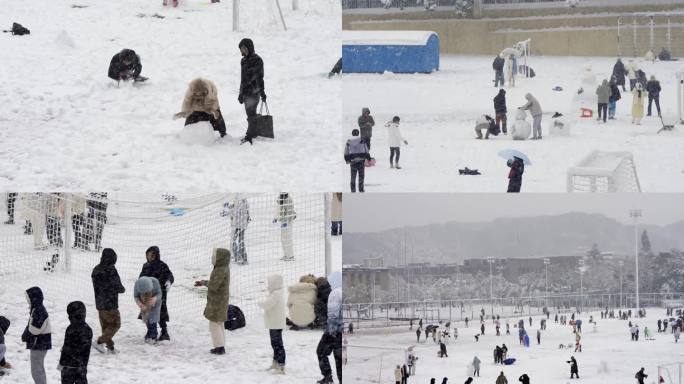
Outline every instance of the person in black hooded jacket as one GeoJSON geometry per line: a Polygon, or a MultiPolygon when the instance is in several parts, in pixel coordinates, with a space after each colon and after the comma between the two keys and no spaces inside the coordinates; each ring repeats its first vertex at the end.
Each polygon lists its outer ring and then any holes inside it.
{"type": "Polygon", "coordinates": [[[315,323],[320,327],[324,327],[327,323],[327,308],[328,298],[332,290],[329,284],[326,277],[320,277],[316,280],[317,292],[317,301],[314,308],[316,317],[315,323]]]}
{"type": "Polygon", "coordinates": [[[113,338],[120,328],[121,324],[120,314],[118,308],[118,295],[126,292],[122,284],[118,273],[115,266],[117,260],[117,256],[114,250],[110,248],[105,248],[102,252],[100,263],[94,267],[91,275],[94,289],[96,308],[98,311],[99,319],[102,331],[102,335],[97,340],[96,347],[104,343],[110,352],[115,352],[113,338]]]}
{"type": "Polygon", "coordinates": [[[43,384],[47,382],[44,364],[44,360],[48,350],[52,348],[51,339],[51,332],[49,316],[47,311],[43,304],[44,297],[42,291],[39,287],[34,286],[26,290],[25,294],[30,307],[29,321],[21,337],[22,341],[26,343],[26,348],[30,350],[31,375],[36,384],[43,384]]]}
{"type": "Polygon", "coordinates": [[[240,41],[239,48],[242,55],[241,64],[241,80],[238,100],[240,104],[244,104],[247,117],[248,125],[247,131],[240,143],[248,142],[252,145],[252,139],[256,137],[254,117],[255,118],[257,114],[257,108],[260,97],[263,102],[266,102],[266,98],[264,82],[264,66],[263,61],[260,56],[255,53],[254,44],[251,39],[245,38],[240,41]]]}
{"type": "Polygon", "coordinates": [[[58,368],[61,372],[62,384],[87,384],[87,367],[89,359],[93,334],[91,329],[85,321],[86,315],[86,308],[82,301],[75,301],[68,304],[67,308],[67,312],[70,324],[67,328],[65,333],[64,344],[61,351],[58,368]]]}
{"type": "Polygon", "coordinates": [[[146,252],[146,257],[147,261],[143,266],[142,270],[139,277],[147,276],[156,278],[161,286],[162,294],[161,314],[159,324],[161,329],[161,333],[158,339],[159,341],[170,340],[170,339],[167,329],[167,323],[169,320],[169,316],[167,308],[167,296],[172,284],[174,283],[174,277],[167,264],[160,260],[160,252],[158,246],[150,246],[146,252]]]}
{"type": "Polygon", "coordinates": [[[500,127],[505,136],[507,133],[507,114],[506,97],[505,99],[506,92],[504,89],[500,89],[498,94],[493,98],[495,113],[495,119],[496,125],[500,127]]]}
{"type": "Polygon", "coordinates": [[[6,349],[4,337],[10,325],[10,320],[3,316],[0,316],[0,376],[4,375],[3,369],[9,369],[13,366],[5,360],[5,355],[6,349]]]}
{"type": "Polygon", "coordinates": [[[137,80],[141,79],[140,75],[142,68],[140,58],[136,53],[136,52],[130,49],[124,49],[112,57],[109,68],[108,75],[111,79],[118,81],[137,80]]]}

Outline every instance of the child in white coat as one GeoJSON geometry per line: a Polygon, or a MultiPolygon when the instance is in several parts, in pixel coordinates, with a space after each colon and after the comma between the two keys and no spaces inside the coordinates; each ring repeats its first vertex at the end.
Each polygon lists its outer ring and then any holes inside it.
{"type": "Polygon", "coordinates": [[[284,374],[285,361],[286,355],[282,339],[282,330],[286,327],[285,312],[285,305],[283,279],[281,275],[278,274],[268,275],[267,282],[269,294],[265,300],[258,304],[264,311],[264,319],[265,327],[269,330],[271,345],[273,349],[273,359],[271,367],[267,370],[273,370],[278,374],[284,374]]]}
{"type": "Polygon", "coordinates": [[[408,143],[402,136],[399,127],[400,118],[398,116],[394,116],[392,121],[387,123],[385,126],[388,130],[388,142],[390,149],[390,162],[391,168],[402,169],[399,165],[400,151],[401,143],[408,145],[408,143]]]}

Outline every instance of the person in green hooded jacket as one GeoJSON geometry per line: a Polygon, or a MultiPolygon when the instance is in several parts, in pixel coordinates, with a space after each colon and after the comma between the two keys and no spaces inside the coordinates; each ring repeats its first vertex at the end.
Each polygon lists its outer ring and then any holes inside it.
{"type": "Polygon", "coordinates": [[[194,286],[205,286],[208,288],[207,295],[207,303],[204,312],[204,316],[209,322],[209,328],[214,348],[209,351],[213,354],[220,355],[225,354],[225,341],[224,324],[227,319],[227,315],[229,302],[230,270],[229,264],[231,256],[231,252],[223,248],[214,248],[212,255],[212,260],[213,268],[209,280],[196,281],[194,286]]]}

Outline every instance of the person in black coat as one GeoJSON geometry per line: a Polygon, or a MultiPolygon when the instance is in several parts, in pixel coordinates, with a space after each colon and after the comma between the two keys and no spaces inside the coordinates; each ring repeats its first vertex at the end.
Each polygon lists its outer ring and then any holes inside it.
{"type": "Polygon", "coordinates": [[[108,75],[111,79],[118,81],[122,81],[132,80],[137,81],[142,79],[140,75],[142,67],[139,57],[134,50],[128,49],[124,49],[112,57],[109,68],[108,75]]]}
{"type": "Polygon", "coordinates": [[[644,372],[645,368],[642,367],[635,375],[635,378],[638,380],[638,384],[644,384],[644,380],[649,376],[644,372]]]}
{"type": "Polygon", "coordinates": [[[526,374],[524,374],[519,377],[519,382],[520,380],[521,384],[530,384],[530,379],[528,375],[526,374]]]}
{"type": "Polygon", "coordinates": [[[39,287],[34,286],[26,290],[25,294],[30,307],[29,321],[22,334],[21,340],[26,343],[26,348],[30,350],[31,375],[35,383],[43,383],[47,382],[44,362],[47,351],[52,348],[49,316],[47,311],[43,304],[44,297],[42,291],[39,287]]]}
{"type": "Polygon", "coordinates": [[[94,267],[91,276],[93,284],[96,306],[102,331],[102,335],[97,340],[96,345],[105,344],[110,353],[114,351],[114,345],[113,338],[120,328],[121,324],[120,314],[118,308],[118,295],[125,293],[125,289],[122,284],[118,273],[115,267],[117,256],[114,250],[106,247],[102,252],[100,263],[94,267]]]}
{"type": "Polygon", "coordinates": [[[439,357],[448,357],[446,345],[441,341],[440,341],[439,345],[440,349],[439,353],[439,357]]]}
{"type": "Polygon", "coordinates": [[[332,290],[329,283],[325,277],[320,277],[316,280],[317,292],[317,301],[314,308],[316,317],[315,324],[319,327],[325,327],[327,322],[327,308],[328,298],[332,290]]]}
{"type": "Polygon", "coordinates": [[[161,329],[161,333],[158,339],[159,341],[170,340],[167,328],[167,323],[169,320],[169,316],[167,308],[167,296],[172,284],[174,283],[174,277],[167,264],[160,260],[160,252],[158,246],[150,246],[146,252],[146,257],[147,261],[143,266],[139,277],[147,276],[156,278],[159,282],[162,292],[162,299],[160,319],[159,324],[161,329]]]}
{"type": "Polygon", "coordinates": [[[263,61],[260,56],[255,53],[254,44],[251,39],[245,38],[240,41],[239,48],[242,55],[241,64],[241,80],[238,100],[240,104],[244,104],[247,117],[248,125],[247,131],[240,143],[248,142],[252,145],[252,139],[257,136],[255,130],[256,129],[254,119],[257,114],[257,108],[260,97],[263,102],[266,102],[266,98],[264,82],[264,66],[263,61]]]}
{"type": "Polygon", "coordinates": [[[501,55],[497,55],[492,64],[492,66],[495,72],[495,87],[503,86],[504,84],[504,77],[503,72],[505,61],[505,60],[501,55]]]}
{"type": "Polygon", "coordinates": [[[609,83],[611,94],[609,98],[608,113],[608,119],[615,119],[616,105],[617,101],[621,99],[621,96],[617,82],[616,76],[613,76],[609,83]]]}
{"type": "Polygon", "coordinates": [[[1,368],[8,369],[12,368],[12,365],[6,361],[5,357],[6,347],[4,337],[10,325],[10,320],[3,316],[0,316],[0,375],[1,377],[4,373],[1,368]]]}
{"type": "Polygon", "coordinates": [[[650,80],[646,83],[646,90],[648,93],[648,105],[647,116],[651,116],[652,106],[652,102],[655,101],[655,103],[659,118],[661,116],[661,112],[659,100],[659,94],[661,90],[660,82],[656,80],[655,76],[651,76],[650,80]]]}
{"type": "Polygon", "coordinates": [[[622,85],[622,90],[626,92],[625,83],[626,70],[624,65],[620,58],[618,58],[615,65],[614,64],[613,70],[612,77],[615,77],[617,86],[618,85],[622,85]]]}
{"type": "Polygon", "coordinates": [[[472,384],[473,380],[473,378],[472,377],[468,377],[464,384],[472,384]]]}
{"type": "Polygon", "coordinates": [[[570,364],[571,364],[570,368],[571,374],[571,379],[574,377],[579,378],[578,371],[578,365],[576,360],[573,355],[569,361],[565,361],[570,364]]]}
{"type": "Polygon", "coordinates": [[[510,167],[509,176],[508,174],[509,182],[507,192],[510,193],[517,193],[521,191],[522,178],[524,171],[524,164],[523,160],[517,157],[512,158],[514,159],[509,159],[507,162],[508,167],[510,167]]]}
{"type": "Polygon", "coordinates": [[[498,94],[493,98],[495,113],[496,125],[500,127],[501,130],[506,136],[507,132],[507,116],[506,97],[505,99],[506,92],[504,89],[500,89],[498,94]]]}
{"type": "Polygon", "coordinates": [[[67,311],[70,324],[67,328],[65,333],[64,344],[61,351],[58,368],[61,372],[62,384],[87,384],[87,367],[90,355],[90,351],[93,335],[92,330],[85,321],[86,315],[86,309],[84,304],[80,301],[75,301],[68,304],[67,311]]]}

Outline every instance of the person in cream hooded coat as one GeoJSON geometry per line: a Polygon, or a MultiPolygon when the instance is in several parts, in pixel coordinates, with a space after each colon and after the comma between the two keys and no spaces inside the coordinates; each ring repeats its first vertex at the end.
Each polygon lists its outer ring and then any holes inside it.
{"type": "Polygon", "coordinates": [[[273,369],[277,373],[284,374],[284,370],[286,355],[282,339],[282,330],[286,327],[285,312],[284,285],[282,276],[278,274],[273,274],[268,276],[267,280],[268,290],[269,293],[265,300],[258,304],[264,311],[264,323],[269,332],[271,344],[273,351],[273,359],[272,364],[269,370],[273,369]]]}

